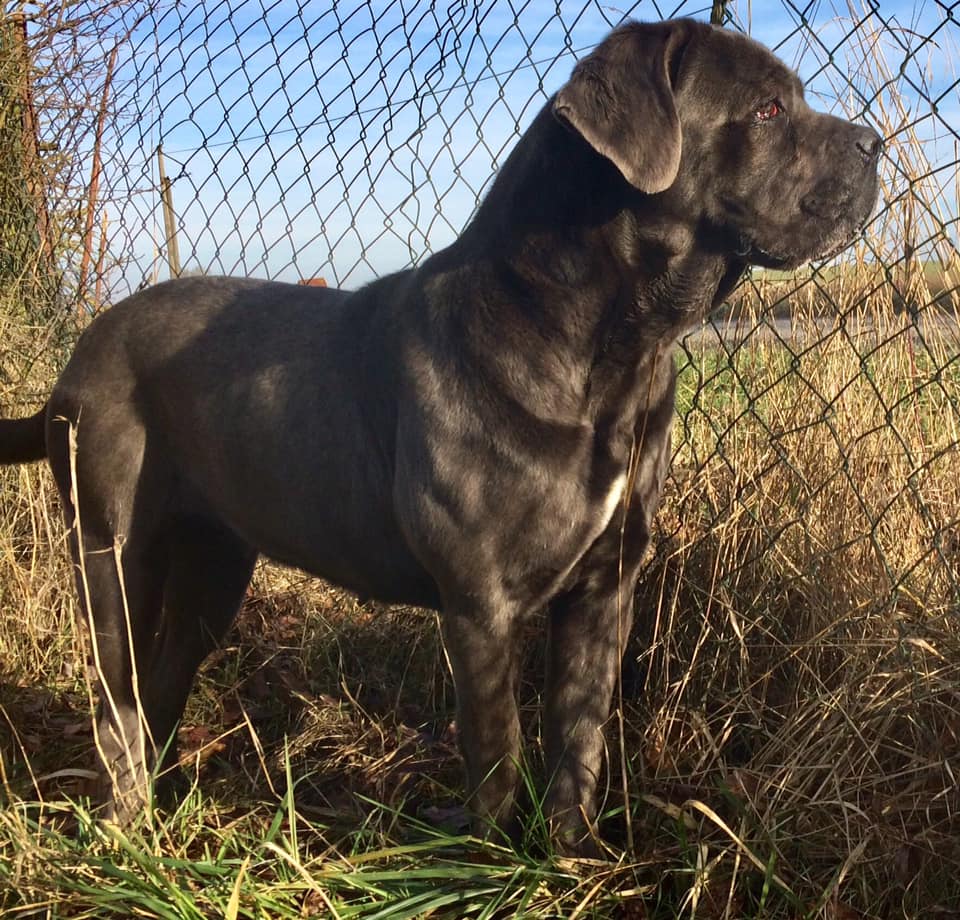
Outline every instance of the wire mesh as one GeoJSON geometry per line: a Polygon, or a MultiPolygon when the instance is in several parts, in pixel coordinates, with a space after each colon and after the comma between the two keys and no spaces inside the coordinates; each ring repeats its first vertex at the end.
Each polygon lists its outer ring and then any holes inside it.
{"type": "Polygon", "coordinates": [[[449,243],[466,223],[514,141],[582,55],[623,18],[714,17],[763,41],[800,72],[814,105],[874,125],[885,138],[881,207],[864,237],[839,260],[793,273],[755,272],[722,311],[684,341],[678,449],[658,560],[694,557],[706,534],[732,534],[736,551],[718,570],[731,586],[780,556],[790,558],[762,583],[790,605],[801,590],[826,603],[811,586],[843,586],[845,610],[954,611],[960,598],[956,443],[960,420],[957,309],[960,268],[957,249],[960,82],[955,71],[958,4],[835,2],[749,4],[542,2],[433,3],[200,0],[194,4],[102,1],[8,5],[2,36],[2,279],[44,315],[85,318],[127,293],[176,273],[240,274],[351,287],[413,264],[449,243]]]}

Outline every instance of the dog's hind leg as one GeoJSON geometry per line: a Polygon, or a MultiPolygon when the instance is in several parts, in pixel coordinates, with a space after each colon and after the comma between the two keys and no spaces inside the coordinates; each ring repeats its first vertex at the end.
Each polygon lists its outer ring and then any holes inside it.
{"type": "Polygon", "coordinates": [[[140,807],[147,796],[150,770],[154,759],[156,739],[152,735],[146,701],[148,689],[143,681],[161,608],[164,568],[155,560],[156,547],[132,538],[122,543],[106,543],[88,533],[86,541],[73,534],[78,587],[90,632],[93,659],[99,686],[99,702],[95,727],[95,740],[101,764],[101,798],[105,804],[104,817],[126,822],[140,807]]]}
{"type": "Polygon", "coordinates": [[[159,626],[169,558],[166,536],[170,477],[162,462],[148,459],[145,433],[134,411],[122,402],[110,412],[81,412],[63,398],[54,409],[47,440],[51,465],[62,499],[83,618],[89,628],[92,657],[97,677],[99,701],[95,724],[95,742],[99,756],[103,817],[124,821],[133,816],[147,798],[156,745],[149,710],[149,667],[159,626]]]}
{"type": "Polygon", "coordinates": [[[163,612],[160,631],[154,646],[147,701],[151,728],[155,739],[164,752],[160,768],[161,780],[166,773],[171,782],[176,778],[171,772],[177,765],[176,729],[198,668],[206,656],[221,643],[240,606],[251,576],[257,553],[225,527],[205,519],[187,517],[179,520],[169,535],[169,569],[163,593],[163,612]]]}

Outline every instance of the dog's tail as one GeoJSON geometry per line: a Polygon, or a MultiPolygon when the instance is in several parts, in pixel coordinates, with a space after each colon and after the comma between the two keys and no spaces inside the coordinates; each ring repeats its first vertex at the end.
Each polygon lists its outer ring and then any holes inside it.
{"type": "Polygon", "coordinates": [[[0,419],[0,464],[19,464],[44,459],[47,455],[45,428],[46,406],[31,417],[19,419],[0,419]]]}

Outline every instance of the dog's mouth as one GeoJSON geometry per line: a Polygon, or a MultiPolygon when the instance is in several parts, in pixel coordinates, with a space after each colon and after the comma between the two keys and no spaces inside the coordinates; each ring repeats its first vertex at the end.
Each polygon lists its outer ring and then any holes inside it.
{"type": "Polygon", "coordinates": [[[754,239],[743,233],[739,234],[739,239],[735,254],[749,263],[763,268],[783,270],[797,268],[811,261],[822,261],[834,258],[846,249],[864,234],[868,220],[862,222],[849,230],[831,235],[822,247],[818,246],[811,252],[803,253],[785,253],[765,248],[754,239]]]}
{"type": "Polygon", "coordinates": [[[735,253],[737,257],[742,259],[750,264],[772,269],[783,269],[791,267],[793,260],[790,256],[780,255],[762,247],[753,239],[741,233],[735,253]]]}

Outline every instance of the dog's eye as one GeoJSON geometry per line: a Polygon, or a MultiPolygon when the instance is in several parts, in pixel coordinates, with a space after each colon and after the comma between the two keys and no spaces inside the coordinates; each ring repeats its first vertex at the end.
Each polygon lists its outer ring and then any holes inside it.
{"type": "Polygon", "coordinates": [[[755,113],[755,117],[757,121],[762,122],[769,121],[781,115],[785,111],[781,103],[777,100],[771,100],[758,108],[755,113]]]}

